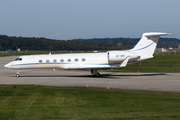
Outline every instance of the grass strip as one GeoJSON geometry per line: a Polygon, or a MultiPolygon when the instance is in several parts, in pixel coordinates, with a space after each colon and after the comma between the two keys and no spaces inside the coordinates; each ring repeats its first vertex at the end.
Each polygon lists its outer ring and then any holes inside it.
{"type": "Polygon", "coordinates": [[[123,68],[119,68],[111,70],[107,70],[107,71],[114,72],[163,72],[176,73],[180,72],[180,52],[175,53],[173,52],[171,53],[158,53],[154,54],[154,58],[139,62],[131,64],[129,64],[125,67],[123,68]]]}
{"type": "Polygon", "coordinates": [[[108,89],[92,88],[82,88],[76,87],[72,88],[60,87],[47,86],[25,85],[0,85],[0,119],[27,119],[25,120],[32,119],[84,119],[82,120],[89,119],[108,119],[114,120],[117,119],[151,119],[180,119],[180,94],[176,93],[171,93],[139,91],[119,90],[108,89]]]}

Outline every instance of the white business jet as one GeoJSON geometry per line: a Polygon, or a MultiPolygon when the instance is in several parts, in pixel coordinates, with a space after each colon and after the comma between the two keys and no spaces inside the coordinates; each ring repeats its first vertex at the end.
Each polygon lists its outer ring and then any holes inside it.
{"type": "Polygon", "coordinates": [[[16,77],[20,77],[20,71],[24,69],[42,69],[49,68],[54,70],[59,68],[64,69],[87,69],[91,70],[91,74],[98,77],[100,74],[97,69],[111,69],[121,67],[126,67],[127,64],[144,60],[148,59],[153,58],[153,54],[154,52],[160,36],[168,35],[172,35],[167,33],[153,32],[149,32],[151,33],[143,33],[142,37],[138,43],[132,49],[128,50],[123,50],[109,51],[102,53],[91,53],[61,54],[33,55],[29,55],[21,56],[16,59],[8,64],[4,65],[4,67],[17,70],[16,77]]]}

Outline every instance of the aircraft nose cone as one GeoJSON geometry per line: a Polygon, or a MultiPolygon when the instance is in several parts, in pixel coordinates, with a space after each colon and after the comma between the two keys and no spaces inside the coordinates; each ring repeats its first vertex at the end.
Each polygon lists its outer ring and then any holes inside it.
{"type": "Polygon", "coordinates": [[[12,64],[10,63],[6,64],[5,63],[4,67],[9,68],[13,67],[12,66],[12,64]]]}
{"type": "Polygon", "coordinates": [[[8,68],[9,65],[7,64],[5,65],[4,66],[4,67],[8,68]]]}

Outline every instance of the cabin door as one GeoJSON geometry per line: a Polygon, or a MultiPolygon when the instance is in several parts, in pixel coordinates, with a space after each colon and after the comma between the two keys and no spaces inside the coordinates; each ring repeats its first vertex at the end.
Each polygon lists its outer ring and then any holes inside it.
{"type": "Polygon", "coordinates": [[[35,60],[32,56],[30,59],[29,57],[29,67],[32,67],[30,68],[35,67],[35,60]]]}

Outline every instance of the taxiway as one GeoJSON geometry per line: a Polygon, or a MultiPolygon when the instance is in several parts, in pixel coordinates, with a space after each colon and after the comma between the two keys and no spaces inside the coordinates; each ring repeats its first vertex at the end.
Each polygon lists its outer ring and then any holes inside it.
{"type": "Polygon", "coordinates": [[[11,56],[9,57],[0,57],[0,84],[27,84],[44,85],[51,86],[72,87],[86,87],[87,85],[90,87],[107,88],[114,89],[135,90],[151,91],[170,92],[175,92],[180,93],[180,73],[122,73],[104,72],[100,72],[102,76],[100,77],[95,77],[91,75],[90,71],[66,70],[58,70],[54,71],[50,69],[42,69],[28,70],[24,70],[20,73],[21,77],[16,79],[15,74],[16,76],[16,70],[13,70],[5,68],[4,67],[5,64],[17,58],[17,56],[11,56]]]}

